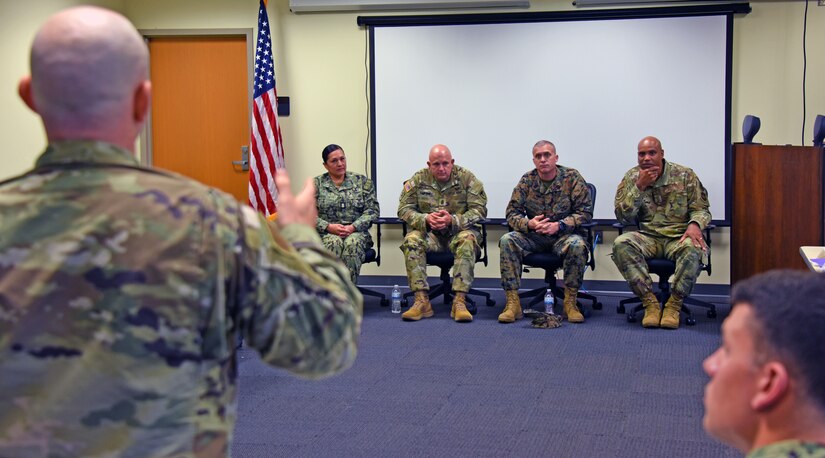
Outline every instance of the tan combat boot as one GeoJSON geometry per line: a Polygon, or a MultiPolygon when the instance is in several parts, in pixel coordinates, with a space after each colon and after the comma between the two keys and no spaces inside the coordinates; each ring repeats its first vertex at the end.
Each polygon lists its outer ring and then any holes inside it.
{"type": "Polygon", "coordinates": [[[584,317],[577,307],[577,297],[578,289],[566,287],[564,294],[564,311],[567,317],[567,321],[571,323],[580,323],[584,322],[584,317]]]}
{"type": "Polygon", "coordinates": [[[434,313],[428,296],[428,291],[415,291],[415,298],[413,306],[408,310],[402,314],[402,319],[405,321],[417,321],[423,318],[427,318],[432,317],[434,313]]]}
{"type": "Polygon", "coordinates": [[[510,291],[505,291],[506,298],[506,302],[504,310],[498,317],[498,321],[501,323],[511,323],[523,317],[522,309],[520,304],[520,300],[517,289],[510,291]]]}
{"type": "Polygon", "coordinates": [[[652,328],[659,327],[661,316],[661,311],[659,302],[655,295],[651,292],[648,292],[642,299],[642,303],[644,306],[645,311],[642,323],[643,327],[648,328],[652,328]]]}
{"type": "Polygon", "coordinates": [[[664,307],[660,321],[660,327],[668,329],[678,329],[680,322],[680,312],[683,303],[683,299],[675,294],[672,294],[669,298],[664,307]]]}
{"type": "Polygon", "coordinates": [[[455,296],[453,299],[452,304],[451,317],[457,322],[471,322],[473,319],[472,314],[467,310],[466,305],[466,294],[462,292],[455,292],[455,296]]]}

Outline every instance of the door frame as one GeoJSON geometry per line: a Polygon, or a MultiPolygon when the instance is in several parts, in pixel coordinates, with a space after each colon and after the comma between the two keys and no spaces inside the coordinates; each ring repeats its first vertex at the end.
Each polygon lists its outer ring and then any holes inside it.
{"type": "MultiPolygon", "coordinates": [[[[252,119],[252,98],[253,94],[252,79],[248,76],[253,75],[254,49],[253,28],[208,28],[206,29],[137,29],[147,44],[152,38],[201,37],[232,36],[244,36],[246,41],[247,55],[247,93],[248,119],[252,119]]],[[[145,166],[152,166],[153,162],[152,139],[152,118],[150,109],[145,123],[138,138],[139,142],[139,149],[140,163],[145,166]]]]}

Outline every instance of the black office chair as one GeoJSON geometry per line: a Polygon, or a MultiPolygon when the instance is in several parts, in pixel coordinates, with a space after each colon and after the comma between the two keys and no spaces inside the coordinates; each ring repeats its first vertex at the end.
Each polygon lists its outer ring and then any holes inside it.
{"type": "MultiPolygon", "coordinates": [[[[563,288],[557,284],[556,272],[563,268],[563,258],[550,252],[539,252],[526,254],[523,259],[524,272],[529,272],[529,268],[540,268],[545,270],[544,286],[518,294],[520,298],[532,298],[526,308],[530,308],[542,300],[549,289],[556,298],[564,298],[563,288]]],[[[587,229],[587,235],[586,242],[590,251],[587,266],[595,271],[595,260],[594,253],[597,240],[594,229],[596,224],[591,222],[580,226],[587,229]]],[[[596,297],[583,291],[579,291],[576,298],[591,300],[593,310],[601,310],[603,305],[596,297]]],[[[593,184],[587,183],[593,205],[595,207],[596,189],[593,184]]],[[[589,316],[590,312],[583,308],[581,302],[577,301],[579,307],[585,316],[589,316]]]]}
{"type": "MultiPolygon", "coordinates": [[[[369,248],[365,253],[365,258],[363,263],[375,262],[380,267],[381,228],[381,224],[386,221],[382,219],[378,219],[375,224],[377,230],[377,234],[376,248],[369,248]]],[[[380,304],[383,308],[389,305],[389,301],[385,294],[380,293],[380,292],[356,285],[358,290],[365,296],[380,297],[380,304]]]]}
{"type": "MultiPolygon", "coordinates": [[[[431,300],[441,295],[443,299],[444,304],[451,304],[453,296],[451,286],[450,270],[453,266],[454,262],[454,255],[449,251],[444,252],[426,252],[426,264],[439,267],[441,283],[435,286],[430,288],[428,296],[431,300]]],[[[489,293],[472,288],[467,293],[467,308],[470,313],[474,315],[477,313],[477,308],[470,295],[480,296],[485,298],[485,304],[489,307],[493,307],[495,302],[489,293]]],[[[477,257],[476,262],[482,262],[485,266],[488,264],[487,241],[486,221],[481,221],[481,238],[480,243],[482,250],[477,257]]],[[[404,305],[408,306],[408,298],[415,295],[413,291],[409,291],[403,295],[404,305]]],[[[402,222],[402,232],[405,236],[407,232],[407,228],[406,224],[402,222]]]]}
{"type": "MultiPolygon", "coordinates": [[[[670,278],[675,272],[676,266],[675,261],[663,258],[653,258],[645,260],[650,273],[658,276],[658,290],[655,294],[660,303],[664,304],[671,295],[670,278]]],[[[693,305],[707,308],[707,317],[713,319],[717,317],[717,312],[714,304],[689,297],[685,297],[681,311],[685,316],[685,325],[695,325],[696,321],[691,310],[687,305],[693,305]]],[[[626,305],[637,304],[627,315],[627,321],[631,323],[636,321],[636,314],[644,309],[641,299],[636,296],[621,300],[617,308],[617,313],[622,314],[626,313],[626,305]]],[[[712,271],[711,256],[711,250],[708,250],[708,258],[707,263],[702,263],[700,269],[710,275],[712,271]]],[[[709,249],[711,245],[711,232],[716,226],[711,224],[704,229],[706,241],[709,249]]],[[[620,235],[624,232],[625,225],[617,223],[613,225],[618,229],[620,235]]]]}

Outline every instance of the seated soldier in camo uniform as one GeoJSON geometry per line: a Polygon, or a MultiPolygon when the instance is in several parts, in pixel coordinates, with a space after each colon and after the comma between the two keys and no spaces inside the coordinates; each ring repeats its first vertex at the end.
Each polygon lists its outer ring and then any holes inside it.
{"type": "Polygon", "coordinates": [[[679,326],[680,312],[684,298],[689,295],[700,272],[702,254],[708,250],[701,231],[711,222],[707,191],[692,169],[665,160],[661,142],[655,137],[649,136],[642,139],[638,145],[638,165],[627,172],[618,187],[615,199],[615,215],[621,223],[638,225],[639,230],[625,233],[617,237],[613,246],[613,260],[635,294],[641,299],[646,310],[641,324],[646,328],[659,327],[675,329],[679,326]],[[658,300],[652,290],[652,282],[645,259],[661,257],[675,261],[676,269],[672,281],[672,293],[662,311],[658,300]]]}
{"type": "Polygon", "coordinates": [[[585,318],[576,306],[576,298],[581,284],[589,253],[582,229],[578,227],[592,220],[592,200],[584,179],[577,170],[557,165],[558,157],[554,144],[546,140],[541,140],[535,144],[532,150],[535,169],[523,175],[513,191],[506,213],[508,223],[514,230],[503,235],[499,242],[501,279],[506,298],[505,308],[498,318],[500,323],[511,323],[523,316],[518,294],[523,257],[531,252],[552,252],[563,258],[565,292],[564,297],[564,310],[570,323],[581,323],[585,318]]]}
{"type": "Polygon", "coordinates": [[[373,182],[363,175],[347,171],[346,157],[342,147],[331,143],[322,150],[322,160],[327,172],[314,178],[318,215],[316,228],[322,239],[324,246],[344,262],[350,272],[351,280],[355,285],[367,250],[374,244],[368,231],[380,213],[373,182]]]}
{"type": "Polygon", "coordinates": [[[444,145],[436,145],[431,148],[426,168],[419,171],[405,182],[399,203],[398,215],[410,228],[400,248],[404,254],[409,286],[415,293],[414,305],[401,316],[406,321],[415,321],[433,316],[433,310],[429,300],[426,267],[426,252],[451,250],[455,257],[452,286],[454,296],[451,315],[457,322],[471,322],[473,317],[466,307],[466,295],[472,284],[476,259],[480,249],[480,223],[487,215],[487,197],[482,184],[469,170],[455,165],[449,148],[444,145]]]}

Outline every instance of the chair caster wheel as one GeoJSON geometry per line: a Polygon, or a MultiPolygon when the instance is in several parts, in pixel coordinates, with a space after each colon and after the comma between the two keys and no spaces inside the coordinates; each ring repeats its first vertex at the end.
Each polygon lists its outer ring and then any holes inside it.
{"type": "Polygon", "coordinates": [[[390,303],[388,299],[381,299],[380,304],[382,307],[386,307],[389,306],[390,303]]]}
{"type": "Polygon", "coordinates": [[[689,317],[685,319],[685,321],[686,325],[691,326],[695,325],[696,323],[696,322],[695,318],[691,317],[689,317]]]}
{"type": "Polygon", "coordinates": [[[406,298],[404,298],[401,300],[403,308],[404,307],[408,307],[408,299],[406,298]]]}
{"type": "Polygon", "coordinates": [[[628,314],[627,317],[627,322],[630,323],[634,323],[636,322],[636,318],[634,315],[630,314],[628,314]]]}
{"type": "Polygon", "coordinates": [[[623,305],[619,305],[616,310],[617,314],[624,314],[626,311],[625,306],[623,305]]]}
{"type": "Polygon", "coordinates": [[[491,299],[488,298],[486,301],[486,305],[489,307],[491,307],[495,306],[495,301],[491,299]]]}
{"type": "Polygon", "coordinates": [[[707,313],[707,317],[711,319],[715,319],[717,317],[717,313],[716,310],[708,310],[707,313]]]}
{"type": "Polygon", "coordinates": [[[593,309],[596,310],[602,310],[603,308],[603,304],[600,302],[595,302],[593,305],[593,309]]]}
{"type": "Polygon", "coordinates": [[[469,306],[468,304],[467,309],[471,314],[472,315],[476,315],[477,313],[477,307],[474,305],[469,306]]]}

